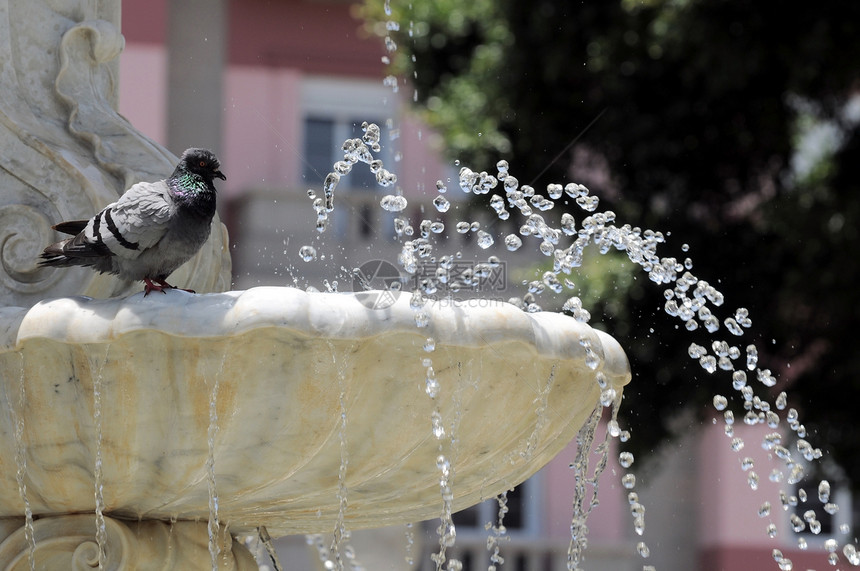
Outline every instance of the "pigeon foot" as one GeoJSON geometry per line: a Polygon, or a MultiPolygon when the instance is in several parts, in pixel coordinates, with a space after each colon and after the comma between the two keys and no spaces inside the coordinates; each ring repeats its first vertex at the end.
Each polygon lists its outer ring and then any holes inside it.
{"type": "Polygon", "coordinates": [[[166,289],[178,289],[190,293],[197,293],[193,290],[189,289],[178,288],[161,279],[154,279],[146,278],[143,280],[145,284],[144,295],[145,298],[151,291],[157,291],[166,294],[166,289]]]}

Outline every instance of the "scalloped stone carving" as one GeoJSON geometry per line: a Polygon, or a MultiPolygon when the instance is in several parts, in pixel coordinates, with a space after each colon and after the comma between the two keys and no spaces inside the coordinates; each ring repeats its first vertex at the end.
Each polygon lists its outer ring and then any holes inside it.
{"type": "MultiPolygon", "coordinates": [[[[29,501],[35,514],[93,511],[95,451],[93,383],[99,382],[102,403],[103,442],[101,451],[105,513],[128,518],[206,520],[209,516],[207,478],[209,414],[213,391],[218,421],[213,453],[220,517],[236,533],[265,525],[273,535],[331,532],[339,518],[338,474],[341,463],[341,398],[345,408],[348,506],[344,519],[350,529],[417,521],[439,515],[438,441],[433,437],[431,417],[438,410],[446,430],[455,430],[456,444],[450,455],[455,476],[454,509],[463,508],[507,490],[536,472],[570,441],[599,402],[598,370],[619,393],[630,378],[626,356],[614,339],[569,317],[553,313],[526,313],[504,302],[427,302],[428,326],[418,328],[407,295],[386,309],[370,309],[353,294],[303,292],[292,288],[256,288],[243,292],[193,295],[183,292],[105,300],[63,298],[40,303],[28,310],[5,309],[0,319],[8,328],[0,334],[0,395],[14,404],[23,382],[26,406],[17,415],[24,420],[29,501]],[[431,357],[440,389],[435,399],[426,394],[424,357],[431,357]],[[428,335],[437,341],[432,354],[421,349],[428,335]],[[590,358],[581,341],[589,341],[590,358]]],[[[15,446],[10,416],[0,414],[0,457],[8,467],[0,473],[0,516],[20,515],[22,509],[14,470],[15,446]]]]}
{"type": "MultiPolygon", "coordinates": [[[[181,569],[185,571],[213,571],[208,546],[208,529],[206,523],[147,521],[124,521],[105,517],[106,538],[103,568],[115,571],[160,571],[168,569],[181,569]]],[[[36,519],[33,526],[35,545],[33,556],[37,569],[80,571],[91,571],[98,568],[99,548],[96,538],[96,526],[93,514],[77,514],[36,519]]],[[[1,521],[8,535],[0,540],[0,569],[7,571],[25,571],[29,569],[30,549],[23,526],[23,518],[8,518],[1,521]]],[[[225,532],[218,534],[219,544],[218,571],[258,571],[258,566],[249,551],[225,532]]]]}

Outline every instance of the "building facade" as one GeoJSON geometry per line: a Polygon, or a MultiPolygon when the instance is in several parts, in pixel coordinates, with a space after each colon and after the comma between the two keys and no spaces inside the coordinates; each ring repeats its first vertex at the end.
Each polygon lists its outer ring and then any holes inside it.
{"type": "MultiPolygon", "coordinates": [[[[137,128],[178,155],[188,145],[216,149],[227,177],[219,209],[230,230],[236,290],[261,285],[284,285],[349,288],[354,268],[372,260],[395,260],[400,244],[394,239],[393,217],[377,206],[383,193],[367,170],[353,172],[338,185],[335,212],[325,233],[316,232],[309,190],[320,195],[324,178],[338,156],[342,141],[358,135],[365,120],[383,126],[381,161],[398,175],[398,184],[411,203],[406,214],[416,227],[436,193],[435,180],[449,181],[457,166],[440,158],[438,138],[409,113],[410,88],[401,81],[397,92],[385,80],[384,47],[380,39],[368,36],[355,16],[355,5],[344,0],[124,0],[122,28],[127,43],[120,62],[120,110],[137,128]],[[308,244],[316,250],[318,259],[306,263],[299,252],[308,244]]],[[[660,570],[742,571],[775,568],[774,549],[791,559],[795,569],[828,568],[823,550],[824,534],[794,533],[789,519],[795,508],[784,510],[778,500],[778,485],[767,478],[774,460],[755,444],[762,438],[758,428],[734,427],[749,445],[741,453],[733,450],[720,422],[691,427],[650,462],[635,464],[636,490],[647,511],[644,536],[634,533],[628,491],[622,486],[617,441],[612,443],[609,464],[600,481],[600,504],[590,516],[585,568],[593,570],[635,570],[649,564],[660,570]],[[740,460],[752,456],[761,479],[754,493],[740,460]],[[643,559],[635,548],[640,540],[649,545],[650,555],[643,559]]],[[[575,446],[571,445],[553,462],[508,496],[507,540],[500,544],[505,570],[564,570],[569,540],[575,446]]],[[[352,534],[357,557],[369,569],[436,568],[428,555],[438,548],[434,522],[407,527],[352,534]]],[[[458,541],[448,554],[463,560],[465,570],[486,568],[490,562],[485,525],[495,519],[499,506],[492,500],[457,516],[458,541]]],[[[319,562],[303,537],[275,541],[288,569],[314,568],[319,562]]],[[[450,252],[475,252],[474,241],[450,230],[444,246],[450,252]]],[[[839,489],[842,509],[828,524],[833,529],[851,520],[850,495],[839,489]]],[[[458,195],[452,192],[452,218],[481,220],[458,195]]],[[[527,260],[511,255],[509,271],[527,260]]]]}

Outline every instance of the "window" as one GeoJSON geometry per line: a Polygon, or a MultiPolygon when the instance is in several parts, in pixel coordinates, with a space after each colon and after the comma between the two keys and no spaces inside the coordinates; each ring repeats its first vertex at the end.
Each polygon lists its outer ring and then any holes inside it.
{"type": "MultiPolygon", "coordinates": [[[[325,176],[331,171],[334,163],[343,158],[342,144],[346,139],[359,138],[363,135],[361,124],[366,121],[378,124],[382,131],[381,151],[373,154],[392,172],[398,173],[398,165],[393,161],[398,148],[387,125],[389,119],[396,121],[399,114],[399,99],[392,96],[391,89],[377,80],[362,80],[321,76],[306,76],[302,78],[300,106],[302,133],[299,138],[302,151],[302,166],[298,183],[303,189],[314,188],[319,196],[325,176]]],[[[394,193],[394,188],[379,187],[367,164],[359,163],[338,183],[335,200],[336,207],[330,219],[330,227],[337,240],[354,248],[365,248],[372,242],[382,238],[393,239],[393,213],[384,211],[379,206],[380,194],[394,193]]]]}
{"type": "MultiPolygon", "coordinates": [[[[498,515],[499,505],[497,499],[491,499],[453,514],[453,519],[458,532],[462,531],[473,532],[477,530],[483,533],[485,524],[491,522],[494,526],[498,521],[498,515]]],[[[524,492],[527,483],[523,483],[507,493],[507,505],[508,511],[503,520],[505,526],[509,532],[528,531],[526,523],[526,500],[524,492]]]]}
{"type": "Polygon", "coordinates": [[[822,470],[814,470],[795,486],[794,495],[790,500],[794,504],[789,516],[790,524],[796,534],[802,536],[807,540],[819,539],[823,540],[832,536],[838,536],[840,527],[853,524],[853,499],[848,485],[842,478],[836,477],[827,478],[830,488],[829,499],[827,503],[821,501],[819,497],[819,485],[822,480],[822,470]],[[838,512],[831,508],[834,504],[838,506],[838,512]]]}
{"type": "MultiPolygon", "coordinates": [[[[511,571],[541,570],[559,568],[558,561],[553,564],[553,557],[559,558],[544,542],[533,541],[541,534],[540,517],[540,475],[536,475],[507,493],[507,512],[502,522],[506,529],[505,538],[498,544],[500,556],[505,559],[502,568],[511,571]]],[[[488,550],[487,538],[494,532],[486,527],[487,523],[493,526],[498,524],[499,502],[494,498],[453,514],[457,535],[455,545],[447,550],[447,557],[458,559],[462,564],[462,571],[475,571],[488,568],[494,550],[488,550]]],[[[430,520],[425,527],[425,551],[421,558],[421,571],[429,571],[434,569],[430,554],[439,551],[437,529],[440,520],[430,520]]],[[[568,546],[564,543],[564,556],[568,546]]]]}
{"type": "MultiPolygon", "coordinates": [[[[364,121],[372,122],[383,127],[385,122],[378,118],[359,118],[340,120],[335,118],[310,115],[304,121],[304,162],[302,172],[302,182],[307,185],[320,185],[331,170],[333,163],[343,158],[342,143],[347,139],[361,137],[363,133],[361,126],[364,121]]],[[[365,163],[357,163],[349,174],[343,178],[338,187],[353,190],[375,191],[383,189],[377,185],[374,175],[365,163]]],[[[387,145],[383,145],[382,152],[374,154],[390,169],[394,167],[388,159],[391,155],[387,145]]]]}

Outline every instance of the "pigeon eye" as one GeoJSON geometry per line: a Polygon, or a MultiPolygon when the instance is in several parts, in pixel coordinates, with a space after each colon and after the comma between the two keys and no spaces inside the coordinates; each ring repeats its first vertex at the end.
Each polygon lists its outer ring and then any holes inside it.
{"type": "Polygon", "coordinates": [[[200,168],[201,167],[205,167],[206,163],[206,162],[201,160],[199,163],[200,168]]]}

